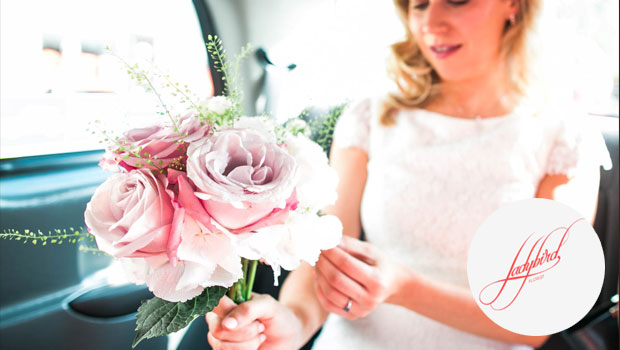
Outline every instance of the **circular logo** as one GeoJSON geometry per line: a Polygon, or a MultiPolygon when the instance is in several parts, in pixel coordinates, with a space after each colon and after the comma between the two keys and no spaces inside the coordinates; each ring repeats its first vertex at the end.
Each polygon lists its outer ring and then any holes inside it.
{"type": "Polygon", "coordinates": [[[533,336],[553,334],[571,327],[586,315],[598,298],[604,278],[604,256],[598,236],[587,220],[580,213],[565,205],[548,199],[526,199],[506,205],[495,212],[480,226],[469,248],[467,269],[470,288],[474,298],[481,309],[490,319],[503,328],[516,333],[533,336]]]}

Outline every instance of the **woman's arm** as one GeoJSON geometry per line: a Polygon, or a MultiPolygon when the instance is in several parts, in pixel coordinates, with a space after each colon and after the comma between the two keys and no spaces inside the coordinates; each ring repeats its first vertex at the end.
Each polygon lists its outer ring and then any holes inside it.
{"type": "Polygon", "coordinates": [[[547,340],[548,336],[527,336],[511,332],[499,326],[489,319],[477,305],[468,288],[459,287],[420,275],[410,269],[404,268],[401,273],[399,292],[388,298],[387,302],[405,307],[418,313],[452,327],[469,333],[510,343],[524,344],[539,348],[547,340]]]}
{"type": "Polygon", "coordinates": [[[598,199],[600,176],[600,170],[598,165],[578,170],[576,175],[571,180],[564,174],[554,175],[546,175],[540,183],[537,192],[536,197],[550,199],[563,203],[578,211],[593,224],[596,214],[598,199]]]}

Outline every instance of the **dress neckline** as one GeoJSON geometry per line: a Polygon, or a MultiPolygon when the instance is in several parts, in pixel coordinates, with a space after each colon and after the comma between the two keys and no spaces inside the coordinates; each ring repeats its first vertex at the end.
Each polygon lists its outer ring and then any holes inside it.
{"type": "Polygon", "coordinates": [[[436,117],[443,119],[460,121],[466,123],[473,123],[497,121],[510,119],[518,115],[517,110],[520,108],[516,107],[512,111],[502,115],[487,117],[481,118],[483,117],[466,118],[456,117],[446,114],[439,112],[431,111],[424,109],[420,108],[409,110],[413,113],[418,113],[436,117]]]}

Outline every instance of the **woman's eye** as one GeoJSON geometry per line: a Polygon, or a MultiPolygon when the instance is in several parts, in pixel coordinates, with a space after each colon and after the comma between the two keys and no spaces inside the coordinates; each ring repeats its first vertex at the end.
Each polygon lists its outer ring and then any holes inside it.
{"type": "Polygon", "coordinates": [[[428,2],[418,2],[413,4],[412,8],[416,10],[421,10],[425,9],[428,5],[428,2]]]}
{"type": "Polygon", "coordinates": [[[465,4],[469,2],[469,0],[463,0],[459,1],[449,1],[450,4],[454,6],[460,6],[465,4]]]}

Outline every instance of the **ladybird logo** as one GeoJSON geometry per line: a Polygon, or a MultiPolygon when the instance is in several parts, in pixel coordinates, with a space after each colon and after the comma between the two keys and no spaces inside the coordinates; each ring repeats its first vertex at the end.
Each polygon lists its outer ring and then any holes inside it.
{"type": "Polygon", "coordinates": [[[534,233],[530,234],[519,248],[514,258],[505,278],[490,283],[483,288],[479,294],[479,300],[481,304],[490,306],[495,311],[503,310],[511,306],[523,289],[528,279],[532,282],[542,279],[545,273],[557,266],[561,259],[560,250],[567,241],[571,229],[577,222],[585,220],[581,217],[567,227],[559,227],[534,241],[534,233]],[[512,289],[506,286],[510,284],[514,284],[518,286],[518,290],[514,293],[509,294],[507,298],[502,292],[512,289]],[[553,238],[559,234],[560,236],[559,242],[555,246],[553,238]],[[498,285],[500,285],[500,290],[496,293],[490,292],[498,285]],[[555,250],[550,252],[550,248],[555,250]],[[506,302],[501,302],[504,300],[509,300],[506,302]]]}
{"type": "Polygon", "coordinates": [[[468,257],[468,276],[471,290],[475,300],[484,313],[497,324],[513,332],[529,335],[542,335],[555,333],[570,327],[577,322],[589,311],[599,294],[604,274],[604,258],[598,236],[584,218],[571,208],[557,202],[543,199],[528,199],[504,206],[489,217],[478,230],[471,244],[468,257]]]}

